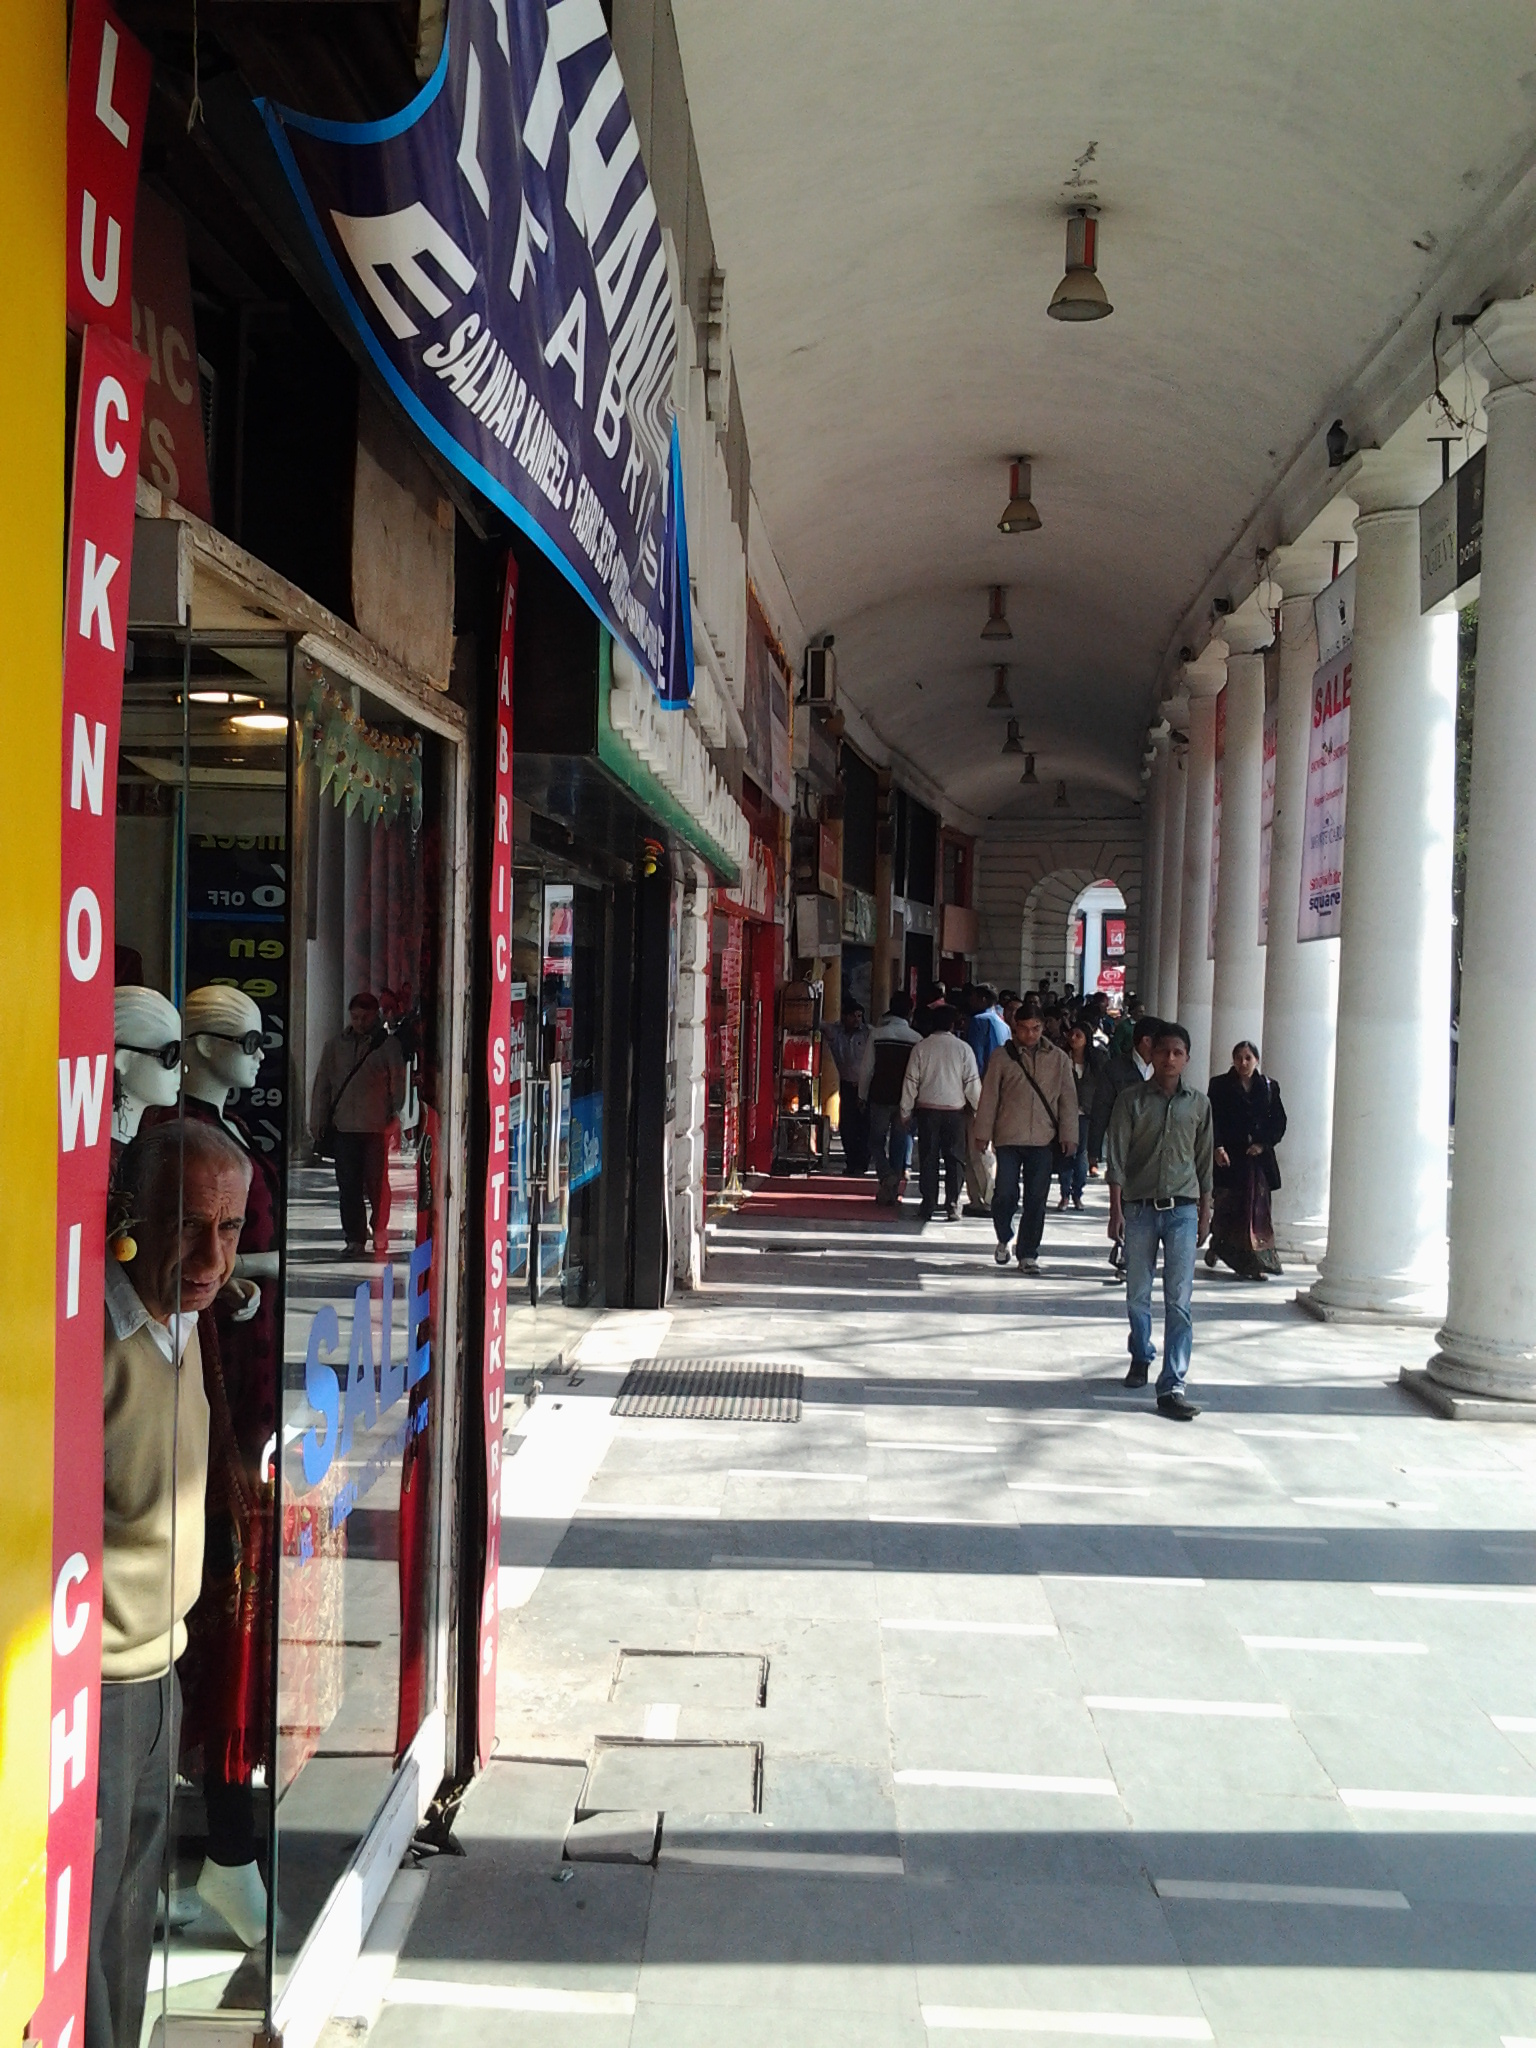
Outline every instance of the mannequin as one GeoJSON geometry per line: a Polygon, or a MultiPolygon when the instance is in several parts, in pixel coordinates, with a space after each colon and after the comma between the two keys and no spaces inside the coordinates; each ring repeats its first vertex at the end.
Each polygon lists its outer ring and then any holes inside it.
{"type": "Polygon", "coordinates": [[[230,1099],[255,1085],[262,1058],[263,1019],[257,1003],[235,987],[208,984],[185,999],[184,1114],[215,1122],[252,1157],[253,1169],[233,1286],[214,1308],[215,1341],[205,1347],[205,1380],[212,1417],[204,1596],[188,1618],[188,1652],[182,1664],[186,1712],[184,1742],[201,1748],[209,1848],[196,1891],[249,1948],[266,1940],[267,1894],[257,1856],[256,1790],[262,1774],[270,1786],[270,1631],[273,1603],[269,1445],[276,1427],[279,1333],[276,1311],[282,1189],[276,1164],[257,1147],[245,1122],[229,1109],[230,1099]],[[245,1294],[242,1307],[230,1300],[236,1289],[245,1294]]]}
{"type": "Polygon", "coordinates": [[[136,1136],[145,1107],[170,1108],[178,1100],[181,1054],[182,1020],[176,1009],[159,991],[132,983],[114,989],[114,1036],[112,1144],[119,1149],[136,1136]]]}

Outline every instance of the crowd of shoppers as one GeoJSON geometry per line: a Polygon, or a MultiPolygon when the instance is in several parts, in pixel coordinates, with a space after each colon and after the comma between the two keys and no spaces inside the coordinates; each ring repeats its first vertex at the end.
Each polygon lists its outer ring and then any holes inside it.
{"type": "Polygon", "coordinates": [[[1231,1067],[1201,1092],[1186,1077],[1191,1039],[1181,1023],[1148,1016],[1134,997],[1119,1014],[1103,993],[1076,1004],[1042,989],[1024,995],[979,984],[958,991],[932,986],[917,1006],[900,992],[872,1029],[855,1001],[844,1004],[841,1024],[824,1033],[840,1076],[840,1123],[846,1171],[861,1178],[874,1160],[877,1204],[897,1209],[906,1193],[914,1141],[918,1153],[919,1222],[960,1219],[963,1186],[966,1214],[991,1216],[996,1264],[1037,1278],[1051,1183],[1059,1183],[1058,1211],[1083,1212],[1088,1181],[1104,1171],[1109,1197],[1110,1282],[1127,1286],[1129,1388],[1147,1387],[1160,1353],[1153,1337],[1152,1288],[1161,1261],[1164,1335],[1154,1395],[1159,1414],[1188,1421],[1200,1413],[1185,1391],[1193,1344],[1193,1286],[1198,1250],[1244,1279],[1260,1281],[1279,1271],[1269,1201],[1281,1182],[1276,1152],[1287,1122],[1278,1086],[1262,1072],[1259,1049],[1247,1040],[1233,1048],[1231,1067]]]}

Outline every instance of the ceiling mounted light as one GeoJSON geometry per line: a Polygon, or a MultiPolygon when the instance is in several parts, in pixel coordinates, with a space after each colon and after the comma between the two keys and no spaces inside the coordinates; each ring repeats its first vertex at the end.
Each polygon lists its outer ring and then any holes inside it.
{"type": "Polygon", "coordinates": [[[1007,725],[1007,735],[1002,750],[1003,755],[1022,755],[1024,751],[1019,733],[1019,724],[1017,718],[1009,718],[1007,725]]]}
{"type": "Polygon", "coordinates": [[[236,729],[251,733],[273,733],[287,731],[289,719],[284,714],[261,711],[232,717],[230,722],[236,729]]]}
{"type": "Polygon", "coordinates": [[[1058,320],[1076,322],[1097,320],[1109,316],[1113,308],[1096,273],[1098,207],[1081,206],[1073,209],[1067,220],[1066,249],[1066,271],[1047,308],[1048,316],[1058,320]]]}
{"type": "Polygon", "coordinates": [[[1068,800],[1067,795],[1067,787],[1064,780],[1057,780],[1054,802],[1057,808],[1066,808],[1068,800]]]}
{"type": "Polygon", "coordinates": [[[1031,465],[1029,459],[1021,456],[1010,465],[1010,496],[1008,504],[998,523],[1000,531],[1008,534],[1038,530],[1043,522],[1030,497],[1031,481],[1031,465]]]}
{"type": "Polygon", "coordinates": [[[255,694],[216,689],[194,689],[189,692],[189,701],[198,704],[227,706],[242,704],[253,704],[261,701],[255,694]]]}
{"type": "Polygon", "coordinates": [[[1011,627],[1006,616],[1006,589],[1002,586],[991,586],[989,600],[989,614],[980,635],[985,640],[1003,640],[1013,638],[1011,627]]]}
{"type": "Polygon", "coordinates": [[[1020,778],[1021,786],[1038,787],[1038,779],[1035,768],[1035,754],[1026,752],[1024,770],[1020,778]]]}
{"type": "Polygon", "coordinates": [[[1007,685],[1008,670],[1004,664],[993,667],[994,681],[992,692],[986,707],[989,711],[994,710],[1012,710],[1013,704],[1007,685]]]}

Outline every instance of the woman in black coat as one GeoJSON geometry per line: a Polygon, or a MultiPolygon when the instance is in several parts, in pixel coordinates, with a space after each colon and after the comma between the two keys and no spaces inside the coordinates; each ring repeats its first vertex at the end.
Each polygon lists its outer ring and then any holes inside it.
{"type": "Polygon", "coordinates": [[[1214,1214],[1206,1265],[1222,1260],[1242,1277],[1261,1280],[1282,1271],[1274,1246],[1270,1197],[1282,1183],[1274,1150],[1286,1131],[1286,1116],[1277,1085],[1260,1071],[1258,1048],[1246,1040],[1234,1047],[1232,1069],[1212,1078],[1209,1091],[1215,1139],[1214,1214]]]}

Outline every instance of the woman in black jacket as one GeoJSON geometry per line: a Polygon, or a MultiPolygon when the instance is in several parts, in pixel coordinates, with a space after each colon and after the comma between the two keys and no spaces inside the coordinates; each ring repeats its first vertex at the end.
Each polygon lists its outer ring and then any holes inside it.
{"type": "Polygon", "coordinates": [[[1286,1131],[1286,1116],[1277,1085],[1260,1071],[1258,1048],[1244,1040],[1233,1048],[1233,1065],[1227,1073],[1213,1077],[1209,1088],[1215,1138],[1214,1215],[1206,1263],[1213,1268],[1220,1258],[1243,1278],[1262,1280],[1282,1270],[1274,1247],[1270,1197],[1282,1185],[1274,1150],[1286,1131]]]}

